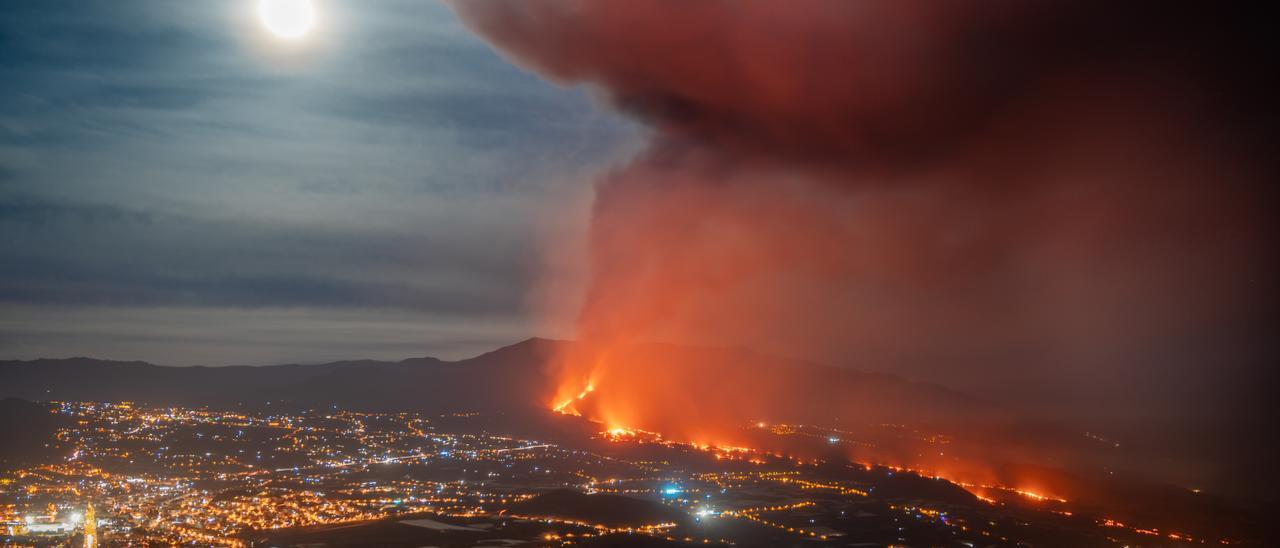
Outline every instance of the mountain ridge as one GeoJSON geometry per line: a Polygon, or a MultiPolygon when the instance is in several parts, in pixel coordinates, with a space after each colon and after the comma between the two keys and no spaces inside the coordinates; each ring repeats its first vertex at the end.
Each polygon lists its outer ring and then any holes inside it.
{"type": "MultiPolygon", "coordinates": [[[[360,359],[311,364],[200,366],[166,366],[138,360],[124,361],[83,357],[0,361],[0,396],[39,400],[134,401],[153,404],[227,406],[281,402],[319,408],[333,406],[374,411],[407,410],[433,412],[468,410],[500,412],[547,407],[559,384],[552,370],[554,357],[579,343],[533,337],[465,359],[449,361],[427,356],[391,361],[360,359]]],[[[744,349],[648,343],[635,345],[628,353],[648,360],[636,374],[666,375],[673,382],[703,383],[709,378],[725,378],[705,386],[715,387],[756,376],[791,375],[823,390],[828,399],[852,398],[882,400],[893,409],[895,401],[927,402],[943,409],[970,412],[987,404],[967,395],[936,384],[908,381],[893,375],[872,373],[771,356],[744,349]]]]}

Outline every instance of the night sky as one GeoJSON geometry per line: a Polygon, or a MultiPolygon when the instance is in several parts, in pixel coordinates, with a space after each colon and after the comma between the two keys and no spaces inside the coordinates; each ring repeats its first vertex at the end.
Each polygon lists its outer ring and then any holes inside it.
{"type": "Polygon", "coordinates": [[[1267,404],[1275,347],[1265,320],[1274,314],[1273,133],[1258,20],[1234,11],[1148,3],[1058,2],[807,2],[784,10],[775,2],[579,2],[572,0],[436,2],[316,2],[315,28],[295,39],[273,35],[248,2],[8,2],[0,17],[0,358],[89,356],[177,365],[260,364],[417,356],[466,357],[532,336],[590,339],[603,346],[646,340],[739,347],[924,380],[1054,413],[1123,417],[1256,416],[1267,404]]]}
{"type": "Polygon", "coordinates": [[[553,86],[506,62],[460,24],[451,10],[435,2],[318,3],[316,29],[297,43],[272,39],[255,17],[252,2],[31,2],[7,2],[0,12],[0,298],[0,355],[7,359],[85,355],[179,365],[313,361],[355,357],[467,356],[538,333],[567,336],[566,325],[529,312],[540,307],[531,290],[542,278],[567,279],[575,274],[541,252],[537,241],[549,233],[580,230],[590,200],[587,175],[632,147],[637,131],[628,121],[594,105],[585,91],[553,86]]]}

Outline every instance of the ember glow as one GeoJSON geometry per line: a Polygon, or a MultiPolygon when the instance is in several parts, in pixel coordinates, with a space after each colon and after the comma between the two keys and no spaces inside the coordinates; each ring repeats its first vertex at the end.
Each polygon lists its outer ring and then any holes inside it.
{"type": "Polygon", "coordinates": [[[575,402],[581,401],[594,391],[594,384],[589,383],[573,397],[564,399],[557,399],[558,403],[552,406],[552,410],[558,413],[579,416],[580,414],[574,406],[575,402]]]}

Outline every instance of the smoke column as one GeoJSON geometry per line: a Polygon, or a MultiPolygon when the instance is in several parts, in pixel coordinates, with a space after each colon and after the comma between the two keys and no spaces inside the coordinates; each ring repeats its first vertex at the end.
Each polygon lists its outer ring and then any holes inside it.
{"type": "Polygon", "coordinates": [[[584,84],[650,128],[646,150],[599,179],[590,230],[591,281],[577,329],[591,349],[561,361],[563,385],[552,401],[610,423],[666,426],[672,415],[705,422],[752,415],[803,398],[779,376],[762,381],[754,394],[716,395],[713,379],[693,397],[631,350],[638,340],[738,346],[937,381],[1004,401],[1033,404],[1050,416],[1141,420],[1178,415],[1193,406],[1204,415],[1245,411],[1270,378],[1263,317],[1272,302],[1269,224],[1269,117],[1261,115],[1257,34],[1236,13],[1195,11],[1163,3],[878,1],[681,1],[470,0],[453,4],[463,21],[515,63],[563,85],[584,84]]]}

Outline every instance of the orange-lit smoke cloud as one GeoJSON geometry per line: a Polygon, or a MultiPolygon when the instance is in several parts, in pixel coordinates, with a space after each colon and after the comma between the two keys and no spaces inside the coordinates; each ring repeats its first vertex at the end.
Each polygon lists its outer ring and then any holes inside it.
{"type": "Polygon", "coordinates": [[[591,282],[580,318],[579,335],[594,346],[564,360],[563,384],[552,401],[606,422],[669,430],[682,423],[689,438],[722,422],[804,409],[836,415],[866,411],[840,399],[821,406],[788,373],[761,373],[744,363],[737,379],[701,379],[696,358],[677,365],[647,363],[632,343],[653,340],[731,345],[890,370],[964,386],[996,386],[988,394],[1087,394],[1110,401],[1149,396],[1141,387],[1157,373],[1175,369],[1180,387],[1213,385],[1216,378],[1198,364],[1222,347],[1215,367],[1251,373],[1258,360],[1259,277],[1273,273],[1265,252],[1264,170],[1250,129],[1234,112],[1249,85],[1218,15],[1102,3],[801,0],[682,1],[470,0],[454,4],[463,20],[513,61],[557,83],[592,85],[614,107],[649,125],[649,148],[599,180],[590,233],[591,282]]]}

